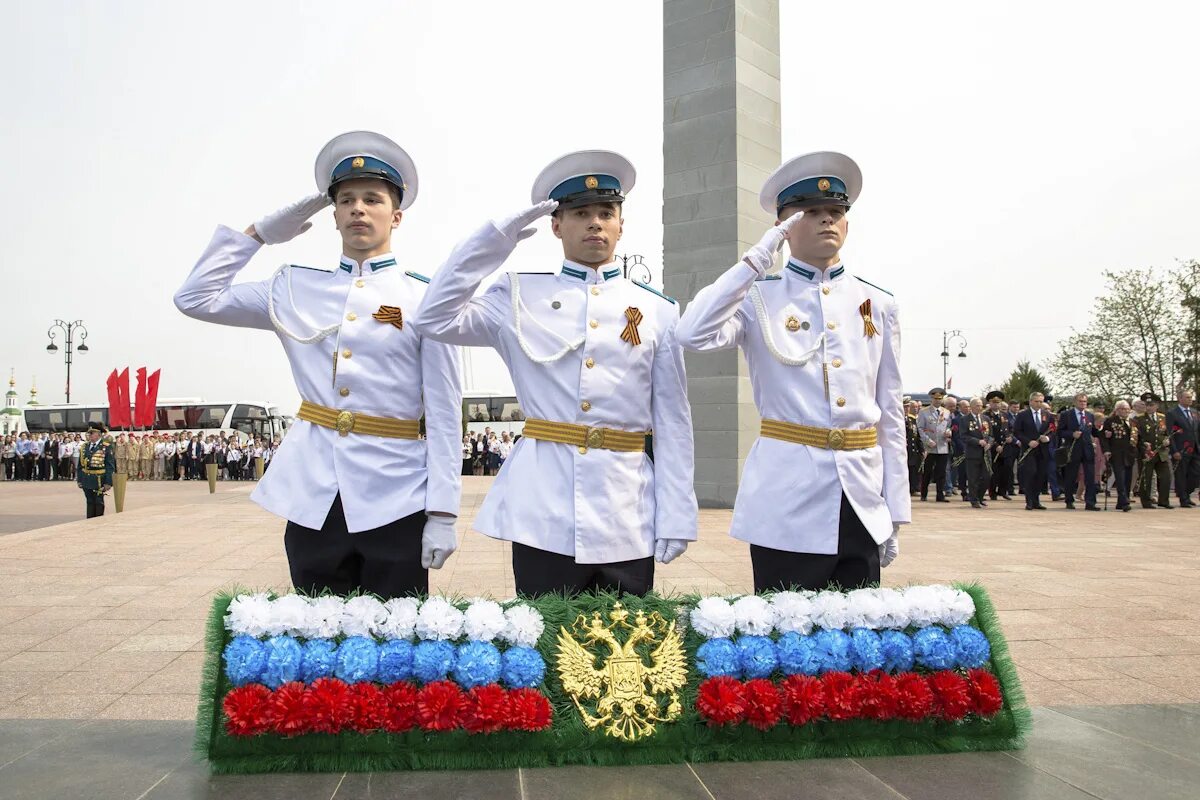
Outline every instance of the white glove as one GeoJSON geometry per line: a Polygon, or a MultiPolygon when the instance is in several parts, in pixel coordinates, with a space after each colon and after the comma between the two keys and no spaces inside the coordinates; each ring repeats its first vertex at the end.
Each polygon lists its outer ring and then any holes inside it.
{"type": "Polygon", "coordinates": [[[660,563],[665,564],[669,563],[686,551],[688,544],[688,540],[672,539],[660,539],[656,541],[655,556],[655,560],[660,563]]]}
{"type": "Polygon", "coordinates": [[[760,278],[765,276],[768,270],[774,263],[775,255],[782,247],[789,229],[802,217],[804,212],[798,212],[777,225],[769,229],[759,242],[744,254],[743,261],[756,271],[760,278]]]}
{"type": "Polygon", "coordinates": [[[267,244],[276,244],[288,241],[308,230],[312,224],[306,220],[332,203],[327,194],[314,194],[270,214],[255,222],[253,227],[258,236],[267,244]]]}
{"type": "Polygon", "coordinates": [[[426,569],[440,569],[452,553],[456,550],[457,542],[457,537],[455,528],[456,518],[442,515],[429,515],[423,529],[422,540],[422,554],[421,559],[422,567],[426,569]]]}
{"type": "Polygon", "coordinates": [[[897,524],[893,524],[893,534],[883,543],[878,545],[879,559],[881,568],[885,568],[891,564],[899,554],[898,533],[900,526],[897,524]]]}
{"type": "Polygon", "coordinates": [[[530,207],[523,211],[493,223],[498,230],[514,243],[528,238],[536,233],[536,229],[526,227],[539,218],[550,214],[558,207],[558,202],[554,200],[547,200],[530,207]]]}

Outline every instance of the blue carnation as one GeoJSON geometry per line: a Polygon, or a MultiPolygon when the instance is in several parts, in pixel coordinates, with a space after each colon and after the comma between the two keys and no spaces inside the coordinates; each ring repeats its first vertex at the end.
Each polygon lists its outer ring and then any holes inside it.
{"type": "Polygon", "coordinates": [[[774,643],[766,636],[743,636],[738,639],[739,659],[742,670],[747,678],[765,678],[775,671],[778,665],[778,657],[774,643]]]}
{"type": "Polygon", "coordinates": [[[853,668],[861,672],[867,672],[883,668],[884,662],[881,636],[874,631],[864,628],[855,628],[851,633],[851,660],[853,668]]]}
{"type": "Polygon", "coordinates": [[[501,671],[501,657],[497,648],[489,642],[479,641],[468,641],[458,647],[457,660],[453,672],[455,680],[465,689],[498,682],[501,671]]]}
{"type": "Polygon", "coordinates": [[[387,641],[380,647],[378,677],[380,682],[389,684],[410,679],[413,671],[413,645],[407,640],[398,639],[387,641]]]}
{"type": "Polygon", "coordinates": [[[283,684],[298,680],[303,650],[295,638],[286,636],[274,636],[265,643],[267,661],[262,678],[262,683],[274,690],[283,684]]]}
{"type": "Polygon", "coordinates": [[[723,676],[739,677],[741,673],[740,654],[738,647],[728,638],[714,638],[706,641],[698,648],[696,658],[696,666],[699,672],[706,677],[723,676]]]}
{"type": "Polygon", "coordinates": [[[265,646],[256,638],[246,635],[239,635],[227,644],[223,652],[226,676],[232,685],[237,686],[257,682],[266,666],[267,654],[265,646]]]}
{"type": "Polygon", "coordinates": [[[541,655],[536,649],[520,646],[514,646],[505,651],[502,658],[502,681],[511,688],[531,688],[540,685],[544,679],[545,663],[541,655]]]}
{"type": "Polygon", "coordinates": [[[311,683],[321,678],[333,676],[337,663],[337,651],[334,642],[329,639],[310,639],[303,646],[300,674],[300,679],[306,683],[311,683]]]}
{"type": "Polygon", "coordinates": [[[336,676],[349,683],[373,681],[378,675],[379,649],[377,644],[373,639],[363,636],[353,636],[344,640],[337,649],[337,659],[336,676]]]}
{"type": "Polygon", "coordinates": [[[990,644],[984,634],[976,628],[966,625],[960,625],[953,628],[949,634],[956,650],[959,665],[969,669],[983,667],[990,661],[990,644]]]}
{"type": "Polygon", "coordinates": [[[821,629],[812,635],[813,649],[820,673],[835,671],[848,671],[852,666],[851,651],[851,639],[844,631],[831,629],[821,629]]]}
{"type": "Polygon", "coordinates": [[[800,674],[814,676],[819,674],[821,664],[816,654],[812,637],[793,632],[789,632],[782,635],[776,644],[780,668],[787,675],[800,674]]]}
{"type": "Polygon", "coordinates": [[[420,641],[413,650],[412,666],[413,674],[420,682],[427,683],[445,679],[450,672],[454,668],[456,655],[454,646],[447,641],[435,640],[420,641]]]}
{"type": "Polygon", "coordinates": [[[932,670],[941,670],[952,669],[957,663],[957,653],[953,642],[945,631],[938,627],[927,627],[916,632],[913,636],[913,648],[915,658],[918,664],[932,670]]]}
{"type": "Polygon", "coordinates": [[[914,664],[913,643],[909,636],[901,631],[893,630],[885,630],[881,634],[883,669],[890,673],[911,671],[914,664]]]}

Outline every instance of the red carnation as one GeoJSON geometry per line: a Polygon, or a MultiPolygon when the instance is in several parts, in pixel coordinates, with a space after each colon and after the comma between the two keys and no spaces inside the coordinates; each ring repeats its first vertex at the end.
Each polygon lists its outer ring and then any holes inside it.
{"type": "Polygon", "coordinates": [[[335,678],[319,678],[310,685],[305,694],[304,705],[312,732],[335,734],[350,726],[354,715],[354,710],[351,701],[350,687],[343,681],[335,678]]]}
{"type": "Polygon", "coordinates": [[[746,706],[746,721],[752,726],[761,730],[766,730],[776,725],[782,717],[784,710],[782,699],[779,691],[775,685],[768,680],[759,678],[748,681],[743,687],[746,706]]]}
{"type": "Polygon", "coordinates": [[[846,720],[860,716],[862,711],[862,690],[854,676],[845,672],[828,672],[820,678],[825,691],[826,707],[826,714],[830,720],[846,720]]]}
{"type": "Polygon", "coordinates": [[[386,706],[381,726],[389,733],[401,733],[409,730],[417,725],[417,687],[412,683],[401,681],[388,686],[383,690],[386,706]]]}
{"type": "Polygon", "coordinates": [[[427,684],[418,692],[416,705],[419,724],[423,729],[433,731],[447,731],[459,727],[466,698],[460,687],[451,681],[442,680],[427,684]]]}
{"type": "Polygon", "coordinates": [[[928,676],[928,681],[934,695],[938,714],[948,720],[960,720],[973,709],[973,702],[969,686],[965,679],[957,673],[950,671],[939,671],[928,676]]]}
{"type": "Polygon", "coordinates": [[[881,670],[875,670],[859,677],[859,683],[862,694],[862,716],[869,719],[880,720],[886,720],[896,718],[898,711],[899,698],[895,680],[889,675],[881,670]]]}
{"type": "Polygon", "coordinates": [[[548,699],[540,692],[533,688],[519,688],[508,692],[508,707],[509,717],[505,726],[510,730],[539,731],[549,728],[551,724],[552,710],[548,699]]]}
{"type": "Polygon", "coordinates": [[[351,715],[349,727],[360,733],[368,733],[382,728],[387,709],[387,701],[382,690],[372,682],[361,682],[350,685],[349,690],[349,699],[351,710],[351,715]]]}
{"type": "Polygon", "coordinates": [[[299,735],[309,731],[309,718],[305,704],[306,689],[303,683],[291,682],[282,685],[272,693],[270,700],[270,719],[274,731],[285,736],[299,735]]]}
{"type": "Polygon", "coordinates": [[[466,707],[462,723],[464,728],[471,733],[491,733],[501,730],[509,719],[509,705],[508,694],[498,683],[470,688],[466,701],[466,707]]]}
{"type": "Polygon", "coordinates": [[[969,671],[968,676],[970,680],[974,714],[985,717],[991,716],[999,712],[1003,705],[1001,687],[993,674],[983,669],[974,669],[969,671]]]}
{"type": "Polygon", "coordinates": [[[234,689],[225,696],[222,705],[226,718],[226,731],[230,736],[252,736],[266,732],[271,726],[270,704],[271,692],[265,686],[258,684],[249,684],[234,689]]]}
{"type": "Polygon", "coordinates": [[[734,724],[742,721],[746,713],[746,698],[743,686],[739,681],[729,676],[717,676],[704,681],[698,689],[696,708],[711,726],[726,724],[734,724]]]}
{"type": "Polygon", "coordinates": [[[934,707],[934,697],[929,685],[921,675],[909,672],[900,674],[895,677],[895,687],[897,695],[897,715],[903,719],[915,721],[925,719],[933,713],[934,707]]]}
{"type": "Polygon", "coordinates": [[[784,679],[781,685],[788,722],[792,725],[802,725],[822,717],[825,712],[825,697],[824,688],[819,678],[802,675],[792,675],[784,679]]]}

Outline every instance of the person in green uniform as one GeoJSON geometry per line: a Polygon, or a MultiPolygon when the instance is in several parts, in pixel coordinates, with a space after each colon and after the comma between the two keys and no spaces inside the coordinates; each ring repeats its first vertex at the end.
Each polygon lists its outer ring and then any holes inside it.
{"type": "Polygon", "coordinates": [[[115,448],[112,438],[107,435],[107,429],[100,423],[92,423],[88,431],[88,441],[84,444],[80,456],[80,468],[77,474],[77,483],[84,492],[86,500],[86,515],[88,519],[104,515],[104,496],[111,488],[116,467],[115,448]]]}
{"type": "Polygon", "coordinates": [[[1174,508],[1169,502],[1171,481],[1170,458],[1170,440],[1165,416],[1158,412],[1159,397],[1151,392],[1145,392],[1140,399],[1145,403],[1146,411],[1137,421],[1137,438],[1140,450],[1140,497],[1143,508],[1153,508],[1152,493],[1155,482],[1157,485],[1157,506],[1166,509],[1174,508]]]}

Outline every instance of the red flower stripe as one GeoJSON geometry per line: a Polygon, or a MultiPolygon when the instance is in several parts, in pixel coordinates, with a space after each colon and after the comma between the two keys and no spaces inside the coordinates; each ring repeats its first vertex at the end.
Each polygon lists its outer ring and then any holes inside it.
{"type": "Polygon", "coordinates": [[[864,674],[833,672],[817,677],[793,675],[776,684],[762,678],[743,682],[727,676],[710,678],[698,686],[696,706],[701,717],[712,727],[745,723],[764,731],[781,722],[791,725],[800,725],[819,720],[837,721],[859,719],[916,721],[925,719],[960,720],[969,715],[989,717],[999,712],[1004,704],[998,680],[988,670],[974,669],[964,675],[951,670],[922,674],[912,672],[890,675],[880,670],[864,674]]]}
{"type": "Polygon", "coordinates": [[[259,684],[242,685],[226,694],[222,703],[227,734],[242,737],[271,733],[292,736],[315,733],[372,732],[400,733],[417,728],[429,731],[465,730],[485,734],[503,730],[540,731],[550,727],[553,711],[546,696],[532,688],[508,690],[494,683],[465,691],[450,681],[437,681],[419,688],[408,681],[382,686],[367,682],[351,684],[332,678],[322,678],[307,686],[295,681],[272,691],[259,684]]]}

